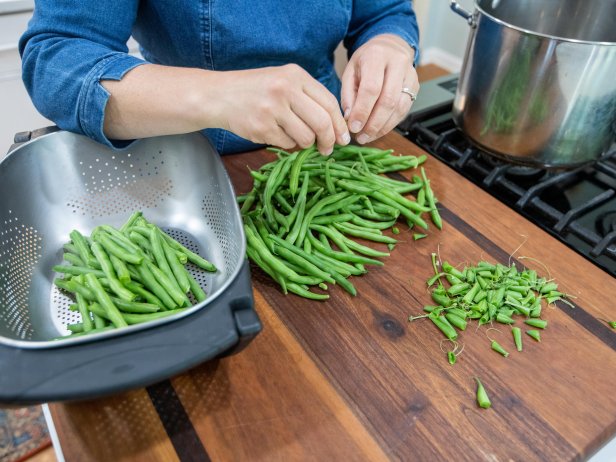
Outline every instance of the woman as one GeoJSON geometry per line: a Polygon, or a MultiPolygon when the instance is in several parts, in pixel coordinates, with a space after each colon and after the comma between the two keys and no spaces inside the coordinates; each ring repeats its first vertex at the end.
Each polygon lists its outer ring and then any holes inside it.
{"type": "Polygon", "coordinates": [[[408,111],[419,87],[414,67],[418,37],[416,21],[409,0],[320,0],[303,2],[279,0],[203,0],[199,1],[161,0],[83,0],[79,2],[38,1],[28,29],[20,40],[24,81],[37,109],[63,129],[81,133],[109,146],[122,147],[137,138],[203,130],[221,154],[255,149],[258,144],[272,144],[287,149],[316,143],[321,154],[331,154],[334,143],[347,144],[354,133],[359,144],[369,142],[392,130],[408,111]],[[333,52],[342,39],[351,56],[340,83],[333,66],[333,52]],[[140,44],[144,60],[127,54],[126,42],[132,34],[140,44]]]}

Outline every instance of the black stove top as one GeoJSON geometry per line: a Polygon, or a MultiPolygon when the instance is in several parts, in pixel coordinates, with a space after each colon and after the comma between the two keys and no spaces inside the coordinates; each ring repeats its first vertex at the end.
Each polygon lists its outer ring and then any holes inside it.
{"type": "MultiPolygon", "coordinates": [[[[419,110],[413,111],[399,127],[403,135],[524,216],[581,254],[611,275],[616,277],[616,150],[591,166],[567,171],[552,171],[513,165],[497,159],[473,146],[455,124],[451,115],[452,100],[457,79],[440,79],[433,88],[442,93],[431,101],[424,99],[419,110]]],[[[435,95],[428,86],[427,93],[435,95]]],[[[429,83],[422,85],[422,92],[429,83]]]]}

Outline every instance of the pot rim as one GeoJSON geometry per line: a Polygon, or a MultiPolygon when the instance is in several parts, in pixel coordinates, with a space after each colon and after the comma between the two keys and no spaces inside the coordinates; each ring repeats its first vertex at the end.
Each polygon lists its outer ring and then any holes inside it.
{"type": "Polygon", "coordinates": [[[556,36],[554,35],[537,32],[517,26],[516,26],[498,18],[493,15],[486,12],[479,4],[479,0],[474,0],[474,5],[476,10],[496,23],[523,33],[563,42],[568,42],[578,44],[590,45],[609,46],[616,47],[616,42],[594,41],[574,39],[556,36]]]}

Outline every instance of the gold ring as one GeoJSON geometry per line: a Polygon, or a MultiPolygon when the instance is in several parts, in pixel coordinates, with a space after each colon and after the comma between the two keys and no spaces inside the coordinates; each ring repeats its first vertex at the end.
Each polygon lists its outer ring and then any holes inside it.
{"type": "Polygon", "coordinates": [[[416,100],[417,96],[417,94],[411,91],[411,89],[407,87],[403,87],[405,88],[402,88],[401,92],[406,94],[409,95],[413,103],[416,100]]]}

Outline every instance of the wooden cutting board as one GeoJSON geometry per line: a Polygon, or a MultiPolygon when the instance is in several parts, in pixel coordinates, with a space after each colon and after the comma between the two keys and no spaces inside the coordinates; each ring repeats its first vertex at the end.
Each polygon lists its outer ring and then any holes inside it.
{"type": "MultiPolygon", "coordinates": [[[[356,298],[334,287],[327,302],[315,302],[284,294],[259,270],[253,267],[255,304],[264,325],[263,332],[239,355],[211,362],[164,383],[107,399],[83,403],[50,405],[66,460],[74,461],[337,460],[489,461],[578,460],[585,459],[616,434],[616,333],[596,318],[616,319],[616,283],[614,279],[431,156],[425,166],[439,201],[444,224],[443,232],[432,230],[427,238],[414,243],[411,232],[401,224],[400,242],[384,266],[352,280],[359,292],[356,298]],[[577,296],[575,310],[564,305],[544,310],[549,324],[539,344],[524,335],[524,352],[514,351],[508,329],[489,333],[510,350],[508,359],[492,351],[484,329],[470,328],[459,337],[466,347],[455,366],[450,366],[438,346],[442,337],[430,322],[407,323],[409,314],[418,314],[430,300],[424,281],[432,275],[430,253],[438,250],[443,258],[454,263],[488,260],[507,264],[516,248],[516,256],[530,256],[545,263],[563,291],[577,296]],[[481,377],[493,403],[491,410],[476,407],[474,376],[481,377]]],[[[268,152],[260,151],[223,159],[239,194],[251,188],[247,166],[254,168],[273,158],[268,152]]],[[[395,133],[373,144],[405,154],[422,154],[421,150],[395,133]]],[[[542,266],[524,262],[544,274],[542,266]]],[[[414,171],[401,174],[409,179],[414,171]]]]}

